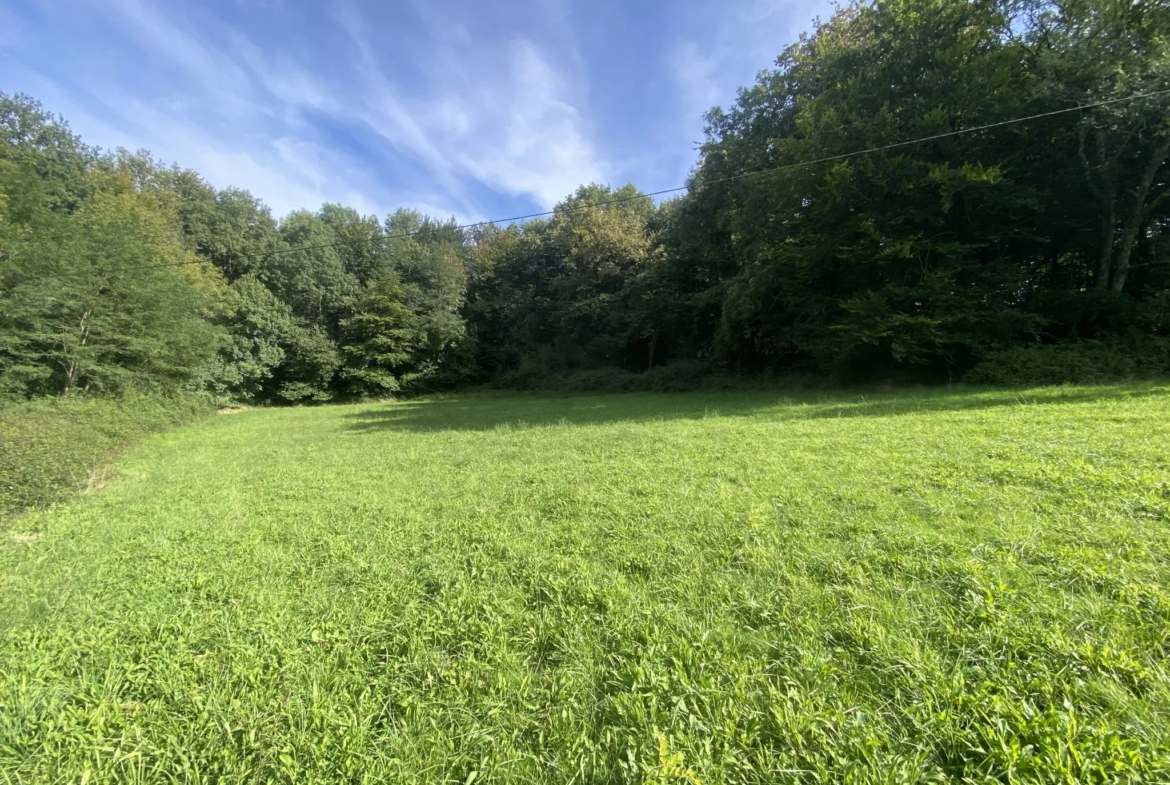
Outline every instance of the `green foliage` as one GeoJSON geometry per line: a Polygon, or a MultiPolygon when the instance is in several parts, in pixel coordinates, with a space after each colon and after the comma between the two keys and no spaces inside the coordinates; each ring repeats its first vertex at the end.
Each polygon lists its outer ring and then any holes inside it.
{"type": "Polygon", "coordinates": [[[349,302],[358,292],[358,278],[346,270],[338,249],[333,247],[335,235],[321,217],[307,211],[296,211],[280,222],[279,231],[288,247],[287,251],[264,259],[257,274],[281,300],[291,306],[296,316],[329,329],[334,326],[349,302]]]}
{"type": "Polygon", "coordinates": [[[208,412],[210,407],[205,399],[189,393],[165,397],[132,394],[124,397],[90,398],[75,397],[42,399],[34,401],[0,403],[0,517],[52,504],[87,489],[96,489],[105,485],[109,461],[143,436],[178,424],[189,422],[208,412]]]}
{"type": "Polygon", "coordinates": [[[255,276],[248,274],[237,279],[231,285],[217,321],[228,329],[231,338],[217,357],[206,366],[199,386],[211,392],[219,402],[224,403],[234,400],[254,400],[266,397],[271,377],[289,356],[286,347],[294,345],[303,329],[293,317],[290,307],[278,299],[255,276]]]}
{"type": "Polygon", "coordinates": [[[595,368],[566,372],[555,372],[533,365],[528,359],[516,372],[504,376],[501,381],[503,387],[536,390],[551,390],[616,393],[637,391],[670,392],[692,391],[707,388],[716,377],[708,366],[695,361],[683,361],[653,368],[641,374],[618,368],[595,368]]]}
{"type": "Polygon", "coordinates": [[[352,394],[363,396],[391,393],[400,389],[399,379],[395,374],[409,362],[421,343],[421,337],[416,317],[403,303],[403,290],[394,273],[387,273],[382,278],[369,282],[363,296],[358,302],[356,313],[342,321],[341,328],[346,363],[340,373],[352,394]]]}
{"type": "Polygon", "coordinates": [[[657,257],[653,220],[658,210],[631,185],[615,190],[600,185],[584,186],[558,206],[556,215],[550,221],[534,221],[518,229],[488,232],[477,237],[471,263],[472,277],[467,311],[481,355],[480,361],[491,373],[510,372],[523,376],[527,371],[519,366],[547,353],[556,354],[568,368],[624,367],[643,371],[653,359],[650,348],[656,340],[646,314],[643,278],[657,257]],[[616,200],[628,200],[608,206],[594,206],[616,200]]]}
{"type": "Polygon", "coordinates": [[[502,383],[534,388],[541,368],[555,376],[611,367],[636,372],[682,361],[699,361],[713,373],[740,371],[814,372],[825,379],[955,381],[989,356],[1028,343],[1109,339],[1125,333],[1161,334],[1165,329],[1170,170],[1166,165],[1165,96],[952,137],[954,130],[1160,88],[1167,72],[1169,16],[1164,4],[1089,1],[1064,4],[900,0],[847,5],[786,51],[729,109],[709,113],[708,140],[686,196],[655,208],[647,199],[592,209],[588,206],[638,193],[589,185],[567,200],[552,220],[476,236],[467,316],[483,367],[502,383]],[[888,145],[893,149],[808,166],[805,162],[888,145]],[[897,145],[919,137],[937,137],[924,144],[897,145]],[[740,174],[779,170],[747,179],[740,174]]]}
{"type": "Polygon", "coordinates": [[[323,402],[333,398],[333,385],[337,372],[342,367],[343,359],[337,346],[324,329],[317,325],[305,326],[297,324],[285,337],[287,342],[283,346],[287,358],[274,375],[273,385],[279,398],[285,402],[323,402]]]}
{"type": "Polygon", "coordinates": [[[490,395],[371,405],[251,410],[152,438],[116,463],[108,488],[70,505],[17,518],[0,536],[0,771],[17,782],[239,780],[281,783],[420,782],[985,783],[1155,783],[1170,780],[1170,591],[1168,472],[1170,390],[1152,385],[1117,387],[872,394],[490,395]]]}
{"type": "MultiPolygon", "coordinates": [[[[846,377],[909,375],[924,379],[957,379],[989,352],[1034,340],[1063,316],[1046,308],[1055,293],[1090,301],[1100,278],[1101,220],[1106,221],[1107,256],[1118,261],[1156,244],[1166,222],[1165,97],[1118,105],[1084,117],[1041,120],[808,166],[790,165],[1057,108],[1157,89],[1167,64],[1165,4],[1147,3],[1013,3],[940,1],[857,4],[842,9],[782,56],[728,111],[712,110],[707,143],[689,195],[673,208],[664,233],[666,290],[700,316],[696,331],[671,312],[663,320],[670,351],[760,367],[808,366],[846,377]],[[721,178],[771,167],[781,172],[727,183],[721,178]],[[1099,153],[1110,168],[1104,184],[1094,162],[1099,153]],[[1130,210],[1121,193],[1134,194],[1139,208],[1130,210]]],[[[1138,303],[1165,289],[1166,266],[1156,261],[1111,280],[1138,303]]]]}
{"type": "Polygon", "coordinates": [[[460,378],[468,372],[465,355],[461,350],[467,338],[466,324],[461,311],[467,292],[467,274],[464,262],[464,237],[462,231],[455,228],[454,221],[443,223],[424,218],[414,211],[400,210],[387,218],[385,230],[390,237],[386,251],[385,270],[397,276],[402,288],[401,299],[414,316],[419,339],[413,353],[413,368],[409,375],[414,384],[423,385],[445,379],[449,383],[460,378]]]}
{"type": "Polygon", "coordinates": [[[643,374],[639,389],[657,392],[676,392],[701,389],[705,387],[712,388],[719,380],[719,375],[713,372],[709,365],[696,361],[681,360],[673,363],[652,368],[643,374]]]}
{"type": "Polygon", "coordinates": [[[22,94],[11,96],[0,92],[0,168],[3,173],[0,183],[10,193],[6,185],[17,172],[25,170],[35,174],[43,189],[42,199],[50,209],[68,211],[75,209],[92,193],[92,184],[85,175],[94,154],[70,129],[64,120],[45,111],[39,102],[22,94]]]}
{"type": "Polygon", "coordinates": [[[0,241],[2,291],[0,295],[0,393],[30,396],[84,390],[116,392],[134,388],[181,389],[216,353],[223,336],[205,317],[220,284],[211,266],[176,266],[192,261],[168,229],[166,216],[148,195],[134,191],[129,182],[120,175],[93,173],[94,193],[71,213],[53,210],[36,178],[6,178],[8,203],[0,241]]]}
{"type": "Polygon", "coordinates": [[[1132,336],[1128,340],[1096,341],[1016,347],[995,353],[974,367],[966,376],[972,383],[1013,386],[1025,386],[1041,384],[1094,384],[1170,377],[1170,339],[1132,336]]]}
{"type": "Polygon", "coordinates": [[[567,391],[620,393],[634,391],[640,389],[638,374],[619,368],[595,368],[573,372],[561,377],[556,376],[541,378],[538,383],[540,386],[532,385],[530,389],[562,390],[567,391]]]}
{"type": "MultiPolygon", "coordinates": [[[[1170,152],[1170,101],[1161,96],[1146,99],[1113,103],[1081,113],[1076,129],[1076,163],[1078,179],[1086,185],[1081,195],[1088,217],[1097,219],[1069,227],[1070,232],[1095,242],[1095,254],[1086,258],[1096,288],[1119,292],[1141,288],[1141,279],[1131,281],[1131,257],[1142,235],[1148,242],[1151,228],[1157,234],[1166,217],[1164,203],[1170,184],[1164,164],[1170,152]]],[[[1160,2],[1113,0],[1074,0],[1058,4],[1037,4],[1035,39],[1042,44],[1032,51],[1032,66],[1038,76],[1039,92],[1047,99],[1082,102],[1107,100],[1170,90],[1170,8],[1160,2]]],[[[1064,198],[1076,204],[1076,195],[1064,198]]]]}
{"type": "Polygon", "coordinates": [[[332,204],[325,204],[320,213],[322,221],[332,229],[346,272],[354,276],[360,283],[364,284],[378,277],[385,267],[384,256],[385,244],[380,223],[375,216],[362,216],[355,210],[332,204]]]}
{"type": "Polygon", "coordinates": [[[685,195],[656,205],[634,186],[583,185],[559,203],[551,218],[471,230],[403,208],[382,219],[333,203],[278,219],[248,192],[215,189],[193,171],[163,165],[144,152],[98,155],[30,98],[0,96],[0,275],[6,287],[0,324],[0,394],[38,395],[70,389],[199,388],[227,401],[316,402],[389,391],[432,392],[477,383],[528,389],[688,389],[741,384],[746,377],[815,376],[822,381],[939,383],[971,379],[1083,378],[1079,373],[1042,373],[1022,346],[1088,343],[1081,349],[1044,350],[1057,355],[1092,354],[1094,342],[1166,337],[1170,291],[1170,97],[1158,93],[1170,86],[1170,5],[1149,1],[860,0],[843,6],[788,48],[730,106],[708,112],[705,142],[685,195]],[[71,280],[57,291],[33,284],[39,272],[67,270],[71,280]],[[402,291],[377,304],[370,293],[392,275],[402,291]],[[154,268],[146,260],[190,268],[108,277],[118,271],[154,268]],[[1013,376],[1001,367],[1013,357],[1028,365],[1013,376]]]}

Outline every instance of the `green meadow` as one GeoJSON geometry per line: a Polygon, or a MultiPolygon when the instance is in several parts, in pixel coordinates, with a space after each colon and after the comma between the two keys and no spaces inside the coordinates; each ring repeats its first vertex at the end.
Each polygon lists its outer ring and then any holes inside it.
{"type": "Polygon", "coordinates": [[[451,396],[427,401],[242,411],[145,439],[79,500],[11,519],[0,528],[0,782],[353,783],[920,783],[1168,782],[1170,770],[1170,388],[1132,385],[1004,391],[949,389],[874,394],[772,393],[451,396]]]}

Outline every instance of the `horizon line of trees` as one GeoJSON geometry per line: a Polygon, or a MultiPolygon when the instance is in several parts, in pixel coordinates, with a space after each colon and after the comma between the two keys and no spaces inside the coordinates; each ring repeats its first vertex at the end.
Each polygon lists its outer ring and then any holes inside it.
{"type": "Polygon", "coordinates": [[[554,374],[609,369],[638,373],[673,365],[697,374],[731,368],[747,372],[799,372],[837,379],[958,380],[994,356],[1026,347],[1068,347],[1103,341],[1138,352],[1165,337],[1170,299],[1170,95],[1141,98],[840,160],[782,169],[789,165],[1020,117],[1170,89],[1170,5],[1143,0],[893,0],[847,4],[785,50],[731,106],[707,113],[706,139],[685,195],[657,204],[635,188],[585,184],[559,204],[554,215],[518,225],[465,228],[402,208],[382,220],[333,203],[280,218],[245,190],[213,188],[194,172],[154,161],[149,154],[93,150],[29,96],[0,94],[0,397],[110,393],[134,389],[207,391],[222,400],[302,402],[445,389],[469,382],[521,386],[554,374]]]}

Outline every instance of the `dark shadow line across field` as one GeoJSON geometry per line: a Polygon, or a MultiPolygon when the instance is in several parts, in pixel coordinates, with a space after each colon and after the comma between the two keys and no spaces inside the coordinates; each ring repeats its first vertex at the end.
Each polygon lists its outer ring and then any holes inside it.
{"type": "Polygon", "coordinates": [[[1167,389],[1149,384],[1137,386],[1092,387],[1026,391],[930,390],[912,393],[840,394],[786,394],[778,392],[688,393],[638,393],[607,395],[552,395],[522,394],[455,397],[436,400],[388,404],[383,408],[345,414],[352,431],[392,430],[421,432],[490,430],[503,427],[530,427],[597,424],[748,416],[766,412],[772,420],[895,417],[922,413],[975,411],[1001,407],[1068,405],[1167,394],[1167,389]]]}

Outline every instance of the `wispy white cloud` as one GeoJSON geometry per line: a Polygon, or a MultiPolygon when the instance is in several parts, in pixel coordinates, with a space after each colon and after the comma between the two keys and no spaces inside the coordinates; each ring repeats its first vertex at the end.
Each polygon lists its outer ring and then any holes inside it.
{"type": "MultiPolygon", "coordinates": [[[[729,107],[736,99],[736,91],[741,86],[750,85],[760,70],[774,66],[776,59],[787,45],[797,40],[800,33],[810,28],[813,18],[833,11],[829,0],[758,0],[736,7],[704,8],[693,20],[688,31],[676,39],[667,56],[677,98],[679,141],[694,142],[701,138],[704,114],[714,106],[729,107]]],[[[692,156],[685,164],[688,169],[695,160],[692,156]]]]}
{"type": "MultiPolygon", "coordinates": [[[[384,211],[390,204],[387,191],[311,135],[293,136],[290,131],[308,129],[300,114],[316,100],[307,75],[296,69],[258,68],[264,63],[257,50],[237,35],[232,51],[216,47],[191,31],[190,26],[166,17],[136,0],[118,0],[102,18],[136,45],[132,57],[153,67],[173,71],[179,81],[165,81],[166,89],[150,90],[101,73],[87,74],[85,91],[71,91],[38,73],[26,78],[50,107],[63,113],[88,141],[110,147],[146,148],[159,157],[195,169],[215,185],[245,187],[266,201],[278,215],[299,207],[314,207],[326,201],[341,201],[372,211],[384,211]]],[[[141,76],[147,88],[163,81],[148,69],[141,76]]],[[[78,10],[59,8],[59,15],[78,10]]]]}
{"type": "Polygon", "coordinates": [[[576,107],[567,101],[564,78],[530,41],[520,40],[513,46],[507,96],[490,96],[469,109],[480,117],[476,126],[489,132],[477,138],[469,131],[461,134],[459,163],[477,178],[508,193],[533,195],[541,206],[549,207],[581,184],[605,179],[606,168],[590,140],[584,119],[576,107]]]}
{"type": "Polygon", "coordinates": [[[697,0],[624,4],[617,0],[514,0],[510,3],[344,0],[322,6],[303,0],[222,3],[213,7],[132,0],[38,2],[11,0],[0,5],[0,89],[26,89],[66,116],[92,144],[150,149],[157,157],[196,169],[217,187],[246,187],[280,214],[330,200],[382,215],[402,205],[472,220],[550,207],[584,182],[636,182],[650,189],[678,185],[693,162],[705,109],[734,100],[736,86],[750,82],[828,4],[823,0],[755,0],[733,7],[697,0]]]}
{"type": "Polygon", "coordinates": [[[726,77],[720,79],[721,64],[719,54],[711,51],[703,52],[694,41],[684,40],[676,43],[671,53],[670,61],[675,82],[680,95],[684,113],[696,117],[727,98],[724,93],[726,77]]]}
{"type": "Polygon", "coordinates": [[[505,64],[477,70],[459,51],[474,42],[470,28],[424,4],[416,4],[435,57],[418,68],[427,77],[420,82],[405,78],[386,62],[383,47],[374,45],[376,30],[351,1],[336,5],[332,33],[348,43],[337,49],[339,68],[323,68],[319,53],[295,53],[269,41],[262,44],[237,27],[187,8],[154,6],[138,0],[112,0],[100,10],[79,5],[55,12],[92,14],[130,41],[147,69],[132,89],[107,74],[87,76],[88,97],[57,89],[58,108],[106,146],[146,147],[158,156],[197,169],[216,185],[248,187],[278,212],[338,200],[380,212],[421,203],[448,214],[481,218],[483,192],[495,192],[549,206],[583,181],[600,178],[604,172],[580,102],[586,92],[533,43],[523,40],[493,42],[506,51],[505,64]]]}
{"type": "MultiPolygon", "coordinates": [[[[343,21],[353,40],[358,69],[372,98],[357,110],[355,115],[391,143],[415,154],[453,191],[460,192],[460,177],[468,175],[483,184],[508,194],[529,196],[543,207],[550,207],[579,184],[602,178],[606,169],[588,135],[588,126],[578,104],[581,97],[566,77],[533,42],[520,38],[511,44],[506,71],[483,74],[472,90],[456,91],[463,69],[454,66],[436,79],[442,91],[428,99],[406,102],[384,74],[364,32],[365,27],[352,5],[343,5],[343,21]]],[[[446,51],[439,51],[436,61],[458,63],[457,57],[445,57],[446,51]]],[[[464,35],[453,35],[450,39],[462,43],[464,35]]],[[[440,49],[451,45],[438,41],[440,49]]]]}
{"type": "Polygon", "coordinates": [[[800,33],[810,28],[813,18],[832,11],[832,4],[827,0],[758,0],[727,12],[722,12],[698,30],[703,35],[680,38],[670,52],[676,83],[687,104],[704,103],[707,109],[716,104],[729,104],[734,100],[736,87],[750,84],[759,70],[774,66],[776,59],[787,45],[796,41],[800,33]]]}
{"type": "Polygon", "coordinates": [[[227,110],[237,114],[252,110],[253,106],[248,100],[252,91],[249,76],[229,57],[201,40],[194,34],[157,11],[139,0],[112,0],[110,9],[118,11],[116,19],[133,37],[142,46],[163,55],[205,94],[213,94],[223,102],[221,112],[227,110]]]}

